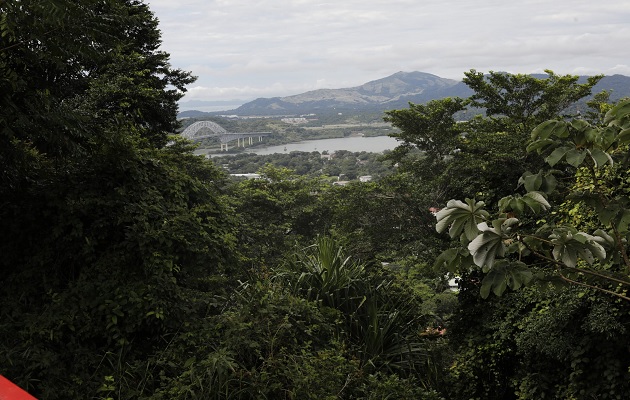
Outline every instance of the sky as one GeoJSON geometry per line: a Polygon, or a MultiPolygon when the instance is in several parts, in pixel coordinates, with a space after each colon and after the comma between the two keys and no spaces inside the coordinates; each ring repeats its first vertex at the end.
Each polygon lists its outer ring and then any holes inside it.
{"type": "Polygon", "coordinates": [[[171,66],[192,72],[199,79],[189,87],[181,105],[194,100],[213,101],[250,100],[261,97],[281,97],[323,88],[337,89],[356,86],[403,71],[422,71],[446,78],[461,80],[465,71],[505,71],[513,73],[539,73],[549,69],[559,74],[594,75],[630,74],[630,0],[616,0],[353,0],[321,1],[315,0],[145,0],[159,20],[163,40],[161,50],[171,53],[171,66]]]}

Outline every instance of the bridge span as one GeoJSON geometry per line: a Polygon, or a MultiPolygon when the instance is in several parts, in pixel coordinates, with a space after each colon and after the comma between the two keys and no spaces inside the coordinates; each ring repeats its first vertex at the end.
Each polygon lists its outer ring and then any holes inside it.
{"type": "Polygon", "coordinates": [[[185,129],[180,135],[185,138],[193,141],[211,137],[218,137],[221,145],[221,150],[228,151],[228,143],[237,140],[237,147],[245,147],[246,139],[250,145],[253,144],[253,139],[257,137],[260,142],[264,136],[269,136],[270,132],[247,132],[231,133],[216,123],[211,121],[200,121],[192,124],[185,129]]]}

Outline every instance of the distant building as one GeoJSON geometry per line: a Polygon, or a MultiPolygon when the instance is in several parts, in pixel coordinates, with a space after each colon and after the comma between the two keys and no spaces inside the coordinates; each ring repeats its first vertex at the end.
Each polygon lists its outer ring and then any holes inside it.
{"type": "Polygon", "coordinates": [[[458,284],[460,277],[455,277],[448,280],[449,291],[456,292],[459,290],[459,284],[458,284]]]}
{"type": "Polygon", "coordinates": [[[360,176],[359,179],[360,182],[367,182],[372,181],[372,176],[368,175],[369,176],[360,176]]]}
{"type": "Polygon", "coordinates": [[[247,179],[261,179],[261,175],[260,174],[252,173],[247,173],[243,174],[230,174],[230,176],[239,177],[243,177],[247,179]]]}
{"type": "Polygon", "coordinates": [[[282,118],[281,121],[285,123],[292,124],[299,124],[308,123],[308,121],[307,119],[302,117],[303,118],[282,118]]]}
{"type": "Polygon", "coordinates": [[[332,183],[334,184],[332,185],[339,186],[345,186],[349,184],[351,182],[347,181],[337,181],[332,183]]]}

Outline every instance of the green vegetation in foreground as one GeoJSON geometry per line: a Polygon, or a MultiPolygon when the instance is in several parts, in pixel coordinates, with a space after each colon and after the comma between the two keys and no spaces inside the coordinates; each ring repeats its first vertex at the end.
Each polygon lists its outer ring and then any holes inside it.
{"type": "MultiPolygon", "coordinates": [[[[578,85],[577,77],[548,74],[547,78],[469,71],[464,81],[475,93],[468,99],[449,98],[386,113],[403,144],[384,157],[398,168],[371,182],[334,186],[317,174],[314,153],[286,159],[304,174],[267,162],[258,170],[264,179],[234,181],[210,160],[193,155],[194,146],[166,133],[177,131],[176,103],[193,77],[168,65],[168,54],[159,51],[157,22],[146,4],[136,0],[30,2],[4,1],[0,21],[0,222],[0,373],[41,399],[625,399],[630,388],[628,341],[630,318],[628,245],[630,218],[629,148],[630,100],[610,104],[606,93],[598,95],[580,115],[565,115],[574,103],[588,95],[598,76],[578,85]],[[457,123],[463,111],[484,108],[487,114],[457,123]],[[449,291],[448,279],[457,276],[459,292],[449,291]]],[[[366,155],[346,154],[352,168],[366,155]]],[[[234,157],[234,163],[258,161],[234,157]]]]}
{"type": "Polygon", "coordinates": [[[377,180],[392,174],[396,170],[390,163],[381,161],[383,154],[363,152],[351,152],[343,150],[328,154],[322,154],[318,152],[293,152],[286,154],[258,155],[249,153],[231,156],[224,156],[214,161],[232,174],[256,173],[268,164],[280,168],[286,168],[292,170],[296,175],[314,177],[326,177],[336,181],[340,180],[345,181],[356,180],[360,177],[370,176],[372,180],[377,180]]]}

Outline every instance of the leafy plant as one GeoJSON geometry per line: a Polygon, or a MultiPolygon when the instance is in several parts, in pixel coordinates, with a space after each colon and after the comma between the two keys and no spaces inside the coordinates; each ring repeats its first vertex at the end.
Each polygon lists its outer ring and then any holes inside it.
{"type": "Polygon", "coordinates": [[[557,182],[552,171],[537,174],[525,173],[519,182],[527,192],[506,197],[499,201],[499,218],[492,220],[490,226],[484,221],[473,227],[474,223],[487,218],[488,213],[481,208],[482,204],[467,199],[467,204],[451,200],[437,215],[437,232],[444,232],[448,227],[451,238],[459,237],[462,245],[458,250],[449,250],[438,258],[436,265],[448,265],[466,270],[474,264],[487,273],[482,283],[481,294],[484,299],[491,292],[501,296],[506,287],[517,289],[532,280],[533,272],[522,259],[532,264],[536,258],[555,269],[558,277],[567,282],[592,288],[628,300],[627,289],[630,284],[630,263],[627,253],[630,219],[630,200],[626,187],[616,188],[610,185],[613,180],[612,171],[623,171],[628,169],[627,149],[630,142],[630,100],[619,103],[606,113],[603,126],[594,126],[579,118],[571,121],[555,120],[544,121],[533,130],[528,150],[548,154],[546,160],[549,165],[557,168],[562,160],[576,171],[585,170],[579,186],[568,187],[570,194],[564,198],[573,202],[581,202],[591,207],[600,224],[592,234],[579,231],[570,221],[542,223],[536,228],[519,220],[528,212],[539,218],[547,218],[550,207],[547,197],[555,194],[557,182]],[[448,262],[455,254],[462,263],[457,266],[448,262]],[[589,281],[572,278],[569,274],[589,278],[589,281]],[[473,257],[468,259],[466,251],[473,257]]]}

